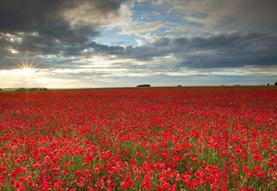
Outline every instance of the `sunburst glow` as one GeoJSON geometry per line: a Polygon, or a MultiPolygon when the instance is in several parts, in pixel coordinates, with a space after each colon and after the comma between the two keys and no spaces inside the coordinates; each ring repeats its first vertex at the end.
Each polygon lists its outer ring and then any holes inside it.
{"type": "Polygon", "coordinates": [[[25,76],[32,76],[30,75],[34,74],[34,69],[32,68],[24,68],[22,69],[18,69],[14,70],[14,73],[18,75],[25,76]]]}
{"type": "Polygon", "coordinates": [[[17,64],[18,68],[18,69],[15,70],[18,75],[29,76],[33,75],[35,72],[35,64],[31,61],[29,60],[27,56],[26,56],[25,60],[20,64],[17,64]]]}

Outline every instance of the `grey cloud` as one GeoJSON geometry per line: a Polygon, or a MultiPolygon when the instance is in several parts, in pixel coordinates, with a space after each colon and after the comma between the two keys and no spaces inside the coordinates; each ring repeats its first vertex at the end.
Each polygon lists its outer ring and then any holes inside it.
{"type": "MultiPolygon", "coordinates": [[[[149,44],[139,47],[130,47],[124,48],[120,46],[110,46],[101,44],[94,42],[86,42],[82,44],[75,44],[68,46],[54,40],[47,40],[43,41],[44,37],[39,43],[37,38],[41,38],[41,36],[26,38],[27,40],[17,47],[20,51],[29,50],[38,54],[55,54],[59,53],[62,57],[71,56],[82,58],[93,54],[116,55],[120,58],[131,58],[140,61],[147,61],[151,66],[151,62],[156,58],[172,55],[176,59],[169,63],[161,63],[155,67],[174,67],[206,68],[229,67],[237,67],[249,65],[256,66],[272,66],[277,65],[276,61],[277,59],[276,53],[277,51],[277,36],[273,35],[253,33],[247,34],[231,33],[233,34],[224,34],[211,36],[206,38],[202,37],[186,38],[184,37],[172,39],[168,38],[162,38],[151,44],[149,44]],[[85,54],[84,50],[91,50],[85,54]]],[[[136,63],[131,63],[129,67],[135,67],[136,63]]],[[[139,66],[140,68],[144,66],[139,66]]]]}
{"type": "MultiPolygon", "coordinates": [[[[68,11],[77,9],[78,11],[83,12],[82,16],[86,18],[89,14],[93,14],[96,19],[104,18],[105,20],[111,14],[116,17],[121,4],[125,0],[107,0],[103,1],[95,0],[88,0],[80,1],[76,0],[68,1],[46,0],[19,0],[11,1],[5,0],[0,2],[0,64],[1,68],[6,68],[9,64],[13,66],[12,59],[16,59],[27,52],[30,56],[42,55],[61,54],[65,56],[68,55],[80,55],[84,49],[95,46],[96,49],[106,49],[97,44],[90,44],[89,40],[99,34],[98,28],[100,24],[96,22],[90,23],[79,22],[72,27],[71,22],[65,15],[68,11]],[[6,35],[11,35],[22,38],[21,42],[11,41],[4,36],[6,35]],[[12,48],[19,52],[17,54],[12,54],[10,50],[12,48]],[[86,5],[88,7],[80,6],[82,5],[86,5]],[[84,13],[83,8],[85,8],[85,16],[84,13]],[[92,11],[92,8],[98,12],[92,11]]],[[[77,14],[73,14],[72,18],[81,17],[77,14]]]]}
{"type": "Polygon", "coordinates": [[[179,38],[173,39],[163,38],[152,44],[142,47],[136,47],[131,49],[126,52],[125,56],[129,56],[141,60],[146,60],[150,61],[154,58],[168,55],[170,54],[176,57],[179,66],[200,68],[227,67],[251,65],[261,66],[272,65],[277,65],[276,61],[277,59],[276,53],[277,51],[277,36],[264,34],[255,34],[255,33],[243,35],[238,33],[234,33],[228,35],[224,34],[211,36],[206,38],[201,37],[189,38],[179,38]]]}
{"type": "Polygon", "coordinates": [[[60,12],[67,8],[74,6],[73,1],[57,1],[49,0],[51,1],[39,0],[28,0],[26,1],[2,1],[0,8],[0,24],[1,26],[0,31],[6,33],[27,32],[37,32],[41,35],[54,38],[60,38],[63,40],[64,35],[62,34],[64,33],[68,35],[70,34],[71,39],[78,38],[70,28],[69,24],[59,15],[60,12]]]}
{"type": "MultiPolygon", "coordinates": [[[[37,52],[43,52],[46,54],[53,53],[64,46],[71,46],[73,45],[87,43],[88,39],[98,35],[99,34],[97,22],[88,24],[83,22],[79,22],[72,27],[70,21],[65,16],[65,12],[78,8],[83,4],[93,7],[99,12],[95,13],[87,10],[86,14],[97,14],[95,18],[106,18],[111,13],[116,16],[122,0],[109,0],[103,1],[93,0],[75,1],[77,0],[69,1],[43,0],[34,0],[18,1],[20,0],[10,1],[5,0],[0,2],[0,34],[11,34],[17,36],[20,32],[24,42],[20,44],[9,44],[9,46],[13,46],[22,51],[37,52]],[[34,32],[38,34],[35,36],[31,36],[27,34],[34,33],[34,32]]],[[[0,38],[0,45],[5,44],[6,47],[8,42],[3,42],[6,40],[0,38]]],[[[73,15],[73,17],[78,17],[78,13],[77,15],[73,15]]],[[[77,9],[81,12],[82,10],[77,9]]]]}
{"type": "Polygon", "coordinates": [[[227,31],[230,30],[241,32],[249,31],[258,32],[275,32],[277,28],[277,11],[276,13],[277,6],[277,2],[269,0],[267,1],[256,0],[246,1],[219,1],[209,0],[205,1],[179,0],[173,1],[161,1],[166,5],[176,11],[184,15],[184,19],[190,20],[204,24],[212,33],[215,30],[227,31]]]}
{"type": "MultiPolygon", "coordinates": [[[[45,0],[32,0],[20,1],[0,1],[0,32],[10,33],[21,32],[37,32],[41,35],[50,38],[54,38],[58,39],[62,41],[71,43],[76,41],[79,42],[79,41],[83,42],[87,37],[83,34],[88,34],[91,36],[98,34],[95,26],[83,26],[84,23],[79,23],[77,27],[72,27],[69,22],[64,16],[64,12],[75,8],[79,6],[80,4],[85,3],[92,6],[99,10],[98,14],[99,18],[104,17],[111,12],[117,12],[122,2],[118,0],[114,1],[110,0],[104,1],[92,0],[94,1],[67,1],[45,0]]],[[[78,17],[78,14],[73,16],[78,17]]]]}
{"type": "MultiPolygon", "coordinates": [[[[91,42],[77,46],[72,46],[64,49],[64,55],[75,55],[83,56],[87,55],[81,51],[89,48],[93,49],[94,53],[102,53],[108,55],[116,55],[120,58],[130,58],[143,61],[148,61],[151,66],[153,59],[170,55],[175,56],[177,60],[171,61],[174,63],[159,63],[161,67],[170,66],[174,67],[177,66],[181,67],[202,68],[231,67],[236,67],[248,65],[259,66],[270,66],[277,65],[276,61],[277,59],[276,53],[277,51],[277,36],[273,35],[261,34],[254,33],[248,34],[231,33],[233,34],[224,34],[207,37],[181,38],[169,39],[171,38],[162,38],[151,44],[139,47],[130,47],[124,48],[120,46],[111,46],[99,44],[95,42],[91,42]]],[[[135,62],[129,66],[131,67],[135,67],[135,62]]]]}
{"type": "Polygon", "coordinates": [[[88,47],[93,48],[98,52],[104,52],[110,54],[121,54],[123,53],[125,49],[121,46],[112,46],[104,45],[93,42],[89,43],[88,47]]]}

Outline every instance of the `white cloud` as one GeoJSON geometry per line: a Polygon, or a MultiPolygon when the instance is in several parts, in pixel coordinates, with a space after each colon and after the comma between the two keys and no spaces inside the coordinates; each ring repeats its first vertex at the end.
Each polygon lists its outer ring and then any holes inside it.
{"type": "Polygon", "coordinates": [[[128,35],[133,34],[138,35],[142,33],[154,31],[158,29],[162,26],[162,22],[158,21],[157,22],[153,22],[138,24],[132,24],[121,29],[123,30],[118,34],[124,35],[128,35]]]}
{"type": "Polygon", "coordinates": [[[137,46],[143,46],[144,45],[144,41],[141,39],[136,39],[136,42],[137,46]]]}
{"type": "Polygon", "coordinates": [[[21,43],[23,39],[22,38],[20,35],[21,34],[16,35],[8,33],[0,33],[0,39],[4,39],[4,40],[9,42],[12,43],[21,43]]]}
{"type": "Polygon", "coordinates": [[[118,22],[120,18],[118,13],[116,9],[114,10],[110,10],[106,11],[101,9],[96,5],[100,4],[101,7],[101,1],[92,3],[89,1],[83,1],[79,3],[74,7],[70,9],[65,9],[63,13],[64,18],[69,22],[72,27],[85,24],[86,25],[93,25],[91,26],[99,25],[103,25],[110,24],[114,22],[118,22]]]}
{"type": "Polygon", "coordinates": [[[13,54],[18,54],[19,53],[18,50],[17,50],[14,48],[10,47],[9,49],[8,47],[8,51],[13,54]]]}

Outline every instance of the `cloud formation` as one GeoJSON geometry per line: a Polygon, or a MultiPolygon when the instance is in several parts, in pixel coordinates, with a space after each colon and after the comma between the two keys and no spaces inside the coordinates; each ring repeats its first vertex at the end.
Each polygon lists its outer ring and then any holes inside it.
{"type": "MultiPolygon", "coordinates": [[[[277,65],[276,61],[277,59],[276,53],[277,49],[277,35],[258,34],[254,33],[244,35],[237,33],[233,33],[231,34],[224,34],[205,37],[199,37],[187,38],[183,37],[177,38],[161,38],[154,42],[145,46],[131,47],[124,49],[119,46],[102,46],[96,50],[107,54],[112,53],[123,57],[134,58],[138,60],[148,61],[150,62],[155,59],[160,57],[164,57],[169,55],[174,58],[178,66],[184,66],[194,68],[209,68],[243,66],[272,66],[277,65]]],[[[174,63],[167,63],[174,65],[174,63]]]]}
{"type": "Polygon", "coordinates": [[[25,1],[2,1],[0,8],[0,18],[1,32],[5,33],[32,32],[36,32],[40,35],[51,39],[53,38],[61,41],[67,43],[82,42],[86,39],[88,33],[91,36],[97,35],[97,25],[104,23],[112,17],[118,17],[118,10],[121,4],[121,0],[90,1],[86,0],[82,1],[71,1],[41,0],[29,0],[25,1]]]}
{"type": "Polygon", "coordinates": [[[277,7],[277,3],[274,1],[262,1],[258,0],[246,1],[219,1],[209,0],[205,1],[197,0],[188,0],[184,1],[180,0],[174,1],[161,1],[162,4],[165,4],[175,10],[182,14],[186,19],[196,23],[200,23],[204,25],[207,30],[217,30],[225,32],[229,30],[234,30],[237,32],[244,32],[250,30],[253,32],[275,32],[277,28],[276,23],[276,19],[277,15],[276,11],[277,7]]]}
{"type": "MultiPolygon", "coordinates": [[[[0,1],[0,77],[7,79],[10,70],[16,69],[18,63],[27,53],[37,64],[37,73],[43,76],[38,80],[40,76],[36,74],[37,82],[44,82],[52,77],[60,84],[63,79],[89,86],[89,80],[97,81],[98,85],[116,86],[115,83],[126,84],[121,81],[126,80],[136,84],[143,78],[151,79],[160,84],[177,82],[180,78],[188,76],[201,79],[205,76],[213,77],[218,76],[224,76],[231,80],[238,76],[248,76],[250,80],[256,78],[263,79],[270,79],[277,75],[275,68],[277,64],[277,26],[276,3],[272,1],[194,1],[169,1],[165,0],[157,1],[99,0],[69,1],[43,0],[28,0],[24,1],[0,1]],[[244,72],[239,72],[240,68],[244,72]]],[[[21,77],[16,76],[16,81],[20,81],[21,77]]]]}

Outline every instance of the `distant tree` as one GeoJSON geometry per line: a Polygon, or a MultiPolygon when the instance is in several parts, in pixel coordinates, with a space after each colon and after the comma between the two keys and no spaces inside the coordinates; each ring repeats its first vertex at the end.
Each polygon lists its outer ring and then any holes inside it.
{"type": "Polygon", "coordinates": [[[273,84],[276,86],[277,86],[277,81],[273,84]]]}
{"type": "Polygon", "coordinates": [[[149,84],[140,84],[142,85],[137,85],[137,87],[151,87],[151,85],[149,84]]]}
{"type": "Polygon", "coordinates": [[[268,86],[270,86],[269,82],[267,85],[268,86]]]}

